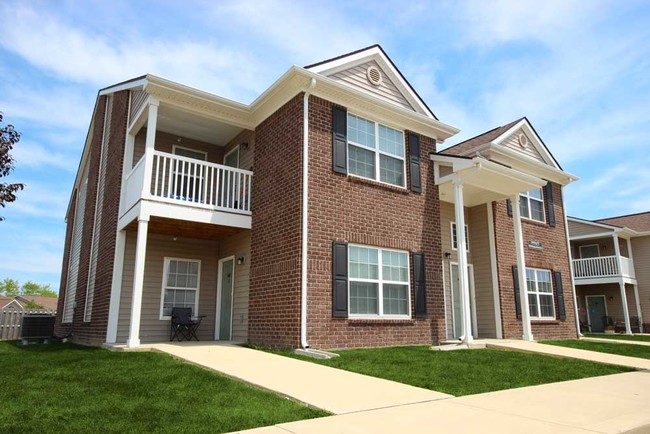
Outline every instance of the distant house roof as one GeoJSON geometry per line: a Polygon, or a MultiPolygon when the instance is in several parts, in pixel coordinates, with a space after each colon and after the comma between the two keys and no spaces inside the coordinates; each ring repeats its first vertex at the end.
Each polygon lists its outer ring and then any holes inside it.
{"type": "Polygon", "coordinates": [[[13,302],[15,299],[14,297],[10,297],[0,296],[0,308],[3,308],[13,302]]]}
{"type": "Polygon", "coordinates": [[[4,296],[0,297],[0,308],[4,307],[14,302],[24,309],[26,309],[28,304],[31,302],[36,304],[47,310],[53,311],[53,312],[57,310],[58,301],[57,297],[36,296],[28,295],[20,295],[13,297],[6,297],[4,296]]]}
{"type": "Polygon", "coordinates": [[[622,227],[626,227],[635,231],[642,232],[650,231],[650,211],[639,213],[626,215],[595,220],[593,221],[597,222],[622,227]]]}

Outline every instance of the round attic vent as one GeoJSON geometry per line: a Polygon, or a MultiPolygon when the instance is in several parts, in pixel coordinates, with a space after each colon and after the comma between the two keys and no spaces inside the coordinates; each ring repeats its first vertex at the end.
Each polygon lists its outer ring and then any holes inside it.
{"type": "Polygon", "coordinates": [[[528,144],[528,139],[526,135],[522,133],[518,135],[518,142],[521,147],[526,147],[528,144]]]}
{"type": "Polygon", "coordinates": [[[369,66],[366,71],[367,77],[370,83],[376,86],[377,86],[381,85],[382,81],[382,75],[380,71],[377,67],[373,66],[369,66]]]}

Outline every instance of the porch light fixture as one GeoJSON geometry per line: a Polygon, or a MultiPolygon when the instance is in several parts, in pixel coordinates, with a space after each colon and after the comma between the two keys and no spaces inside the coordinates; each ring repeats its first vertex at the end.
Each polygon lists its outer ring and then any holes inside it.
{"type": "Polygon", "coordinates": [[[451,257],[451,252],[446,252],[445,251],[444,256],[446,259],[450,259],[451,257]]]}
{"type": "Polygon", "coordinates": [[[243,256],[237,258],[237,264],[239,265],[243,265],[245,261],[245,257],[243,256]]]}
{"type": "Polygon", "coordinates": [[[240,144],[240,148],[241,147],[246,150],[249,148],[249,142],[243,142],[240,144]]]}

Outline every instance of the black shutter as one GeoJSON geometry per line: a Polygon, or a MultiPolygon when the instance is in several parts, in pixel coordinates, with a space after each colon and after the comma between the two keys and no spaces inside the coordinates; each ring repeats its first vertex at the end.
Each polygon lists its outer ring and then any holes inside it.
{"type": "Polygon", "coordinates": [[[425,258],[423,253],[412,253],[413,260],[414,280],[415,306],[415,316],[418,318],[425,318],[427,314],[426,303],[426,288],[425,265],[425,258]]]}
{"type": "Polygon", "coordinates": [[[332,111],[333,126],[332,135],[332,145],[333,171],[338,173],[347,174],[347,112],[345,108],[333,106],[332,111]]]}
{"type": "Polygon", "coordinates": [[[332,280],[333,284],[332,291],[332,313],[333,317],[348,317],[348,247],[347,243],[339,242],[334,241],[332,253],[333,257],[332,264],[332,280]]]}
{"type": "Polygon", "coordinates": [[[548,211],[548,222],[551,227],[555,227],[556,225],[553,197],[553,184],[549,181],[544,188],[544,193],[546,200],[546,207],[548,211]]]}
{"type": "Polygon", "coordinates": [[[558,308],[558,313],[559,319],[563,321],[566,320],[566,313],[564,296],[563,291],[562,276],[560,271],[556,271],[552,274],[554,274],[555,287],[557,296],[558,308]]]}
{"type": "Polygon", "coordinates": [[[520,291],[519,284],[518,269],[517,265],[513,265],[512,268],[513,282],[515,297],[515,301],[516,317],[518,320],[522,318],[521,306],[520,291]]]}
{"type": "Polygon", "coordinates": [[[421,183],[420,149],[419,135],[409,132],[408,139],[409,143],[410,169],[410,187],[411,191],[416,192],[422,192],[421,183]]]}
{"type": "Polygon", "coordinates": [[[512,217],[513,216],[512,203],[510,199],[506,199],[507,211],[508,216],[512,217]]]}

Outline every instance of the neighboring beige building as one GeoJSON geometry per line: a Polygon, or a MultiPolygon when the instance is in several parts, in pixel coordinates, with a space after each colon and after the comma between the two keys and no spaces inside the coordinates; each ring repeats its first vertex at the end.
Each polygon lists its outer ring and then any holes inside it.
{"type": "Polygon", "coordinates": [[[648,331],[650,326],[647,322],[650,317],[650,251],[650,212],[640,213],[591,221],[568,217],[568,224],[570,236],[572,263],[581,327],[582,331],[602,332],[610,324],[616,331],[630,333],[648,331]]]}

